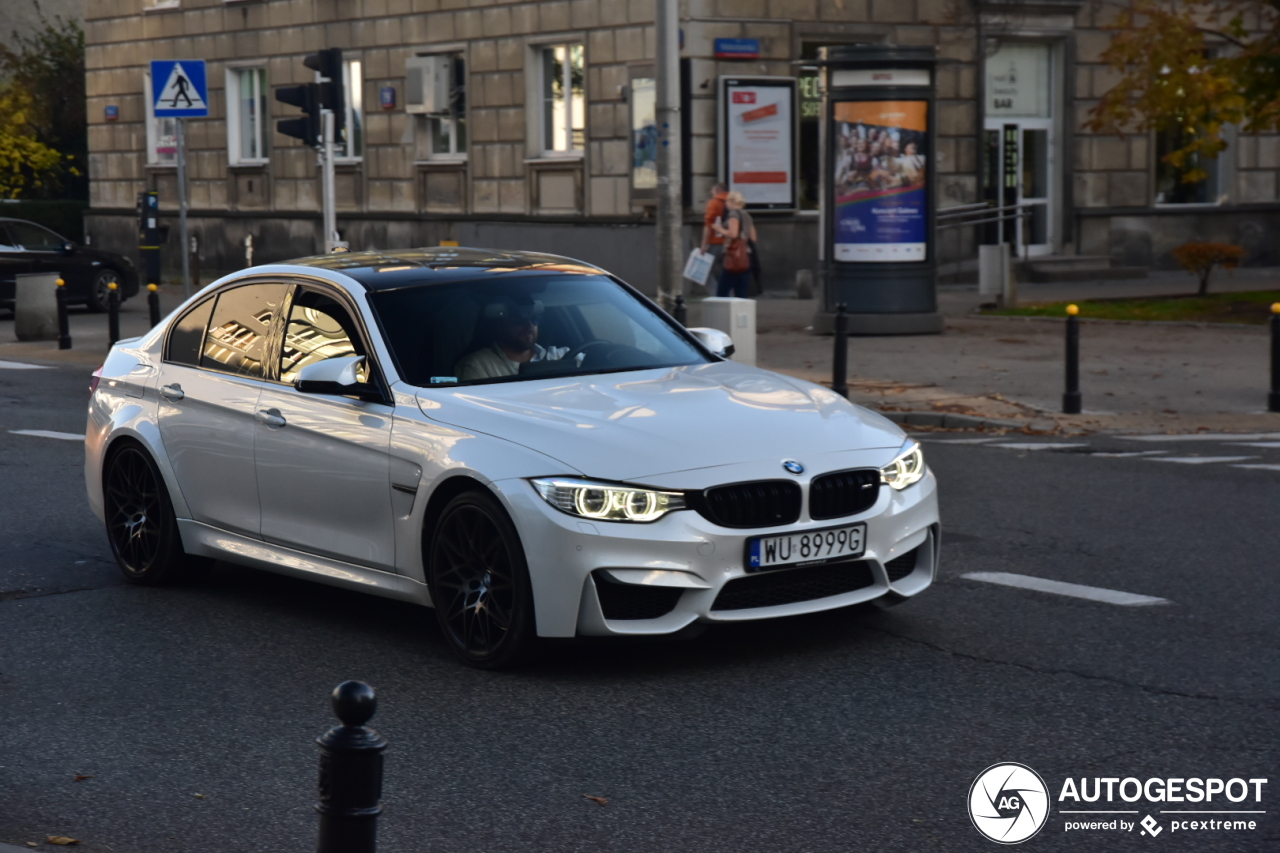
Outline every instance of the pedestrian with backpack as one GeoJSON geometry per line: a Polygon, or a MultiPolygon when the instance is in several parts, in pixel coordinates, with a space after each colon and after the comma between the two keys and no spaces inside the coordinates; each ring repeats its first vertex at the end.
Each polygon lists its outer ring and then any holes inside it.
{"type": "Polygon", "coordinates": [[[750,244],[755,242],[757,235],[751,216],[745,209],[745,199],[742,193],[735,191],[727,194],[725,201],[726,211],[723,224],[711,226],[724,240],[725,249],[722,260],[722,270],[718,283],[716,295],[749,298],[749,288],[751,264],[750,244]]]}

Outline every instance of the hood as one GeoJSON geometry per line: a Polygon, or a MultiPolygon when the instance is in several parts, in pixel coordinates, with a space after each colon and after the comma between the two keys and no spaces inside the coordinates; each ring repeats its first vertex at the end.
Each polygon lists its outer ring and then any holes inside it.
{"type": "Polygon", "coordinates": [[[630,482],[672,472],[745,463],[874,448],[898,448],[904,439],[900,429],[883,417],[853,405],[826,388],[730,361],[711,364],[573,378],[547,379],[441,389],[417,389],[418,404],[429,418],[462,429],[501,437],[557,459],[586,477],[630,482]]]}

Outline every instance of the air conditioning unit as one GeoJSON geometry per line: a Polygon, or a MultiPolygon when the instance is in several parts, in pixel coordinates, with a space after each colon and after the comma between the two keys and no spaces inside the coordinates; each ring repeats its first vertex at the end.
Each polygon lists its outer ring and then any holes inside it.
{"type": "Polygon", "coordinates": [[[406,61],[405,108],[407,113],[426,114],[441,114],[449,112],[450,101],[452,57],[447,55],[411,56],[406,61]]]}

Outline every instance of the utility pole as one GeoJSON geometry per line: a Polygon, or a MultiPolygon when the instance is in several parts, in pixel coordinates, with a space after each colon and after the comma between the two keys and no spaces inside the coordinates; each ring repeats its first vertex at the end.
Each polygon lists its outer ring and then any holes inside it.
{"type": "Polygon", "coordinates": [[[185,119],[176,117],[177,133],[178,185],[180,216],[180,242],[182,258],[182,271],[184,299],[191,296],[191,287],[189,263],[188,222],[186,160],[185,119]]]}
{"type": "Polygon", "coordinates": [[[332,252],[337,244],[334,186],[334,111],[325,108],[322,112],[323,140],[321,156],[322,160],[322,193],[324,250],[326,254],[332,252]]]}
{"type": "Polygon", "coordinates": [[[657,167],[658,173],[656,234],[658,269],[658,301],[662,307],[673,311],[676,296],[683,292],[683,228],[680,94],[679,75],[679,25],[678,0],[655,0],[656,42],[656,115],[661,143],[657,152],[657,167]]]}

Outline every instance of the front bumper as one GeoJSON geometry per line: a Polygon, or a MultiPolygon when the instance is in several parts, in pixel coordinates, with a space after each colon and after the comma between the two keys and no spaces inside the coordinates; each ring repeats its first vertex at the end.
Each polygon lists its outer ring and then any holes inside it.
{"type": "Polygon", "coordinates": [[[724,529],[691,510],[674,512],[651,524],[591,522],[562,513],[546,503],[526,480],[508,480],[499,484],[523,541],[529,565],[540,636],[615,636],[672,634],[695,622],[717,623],[781,617],[838,608],[882,598],[897,602],[917,594],[933,583],[938,562],[937,482],[930,471],[920,482],[899,492],[884,487],[870,510],[844,518],[812,521],[805,511],[795,524],[754,530],[724,529]],[[857,561],[807,568],[787,568],[749,574],[744,567],[745,542],[752,537],[811,531],[860,522],[867,524],[865,554],[857,561]]]}

